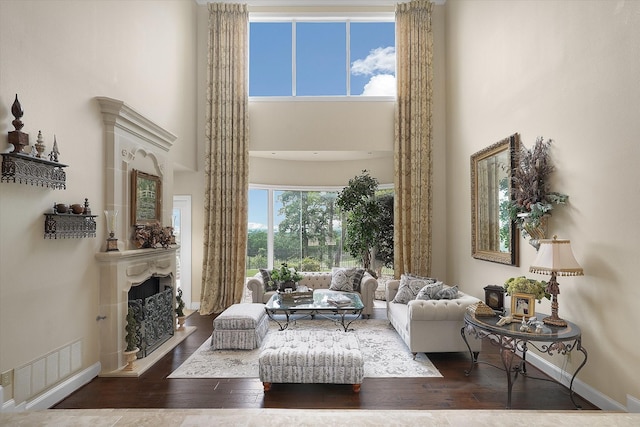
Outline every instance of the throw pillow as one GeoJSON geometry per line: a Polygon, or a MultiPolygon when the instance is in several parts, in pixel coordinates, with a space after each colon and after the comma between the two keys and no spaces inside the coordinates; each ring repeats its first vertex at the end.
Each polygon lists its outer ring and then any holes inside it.
{"type": "Polygon", "coordinates": [[[278,285],[271,277],[271,270],[263,269],[259,269],[259,270],[262,277],[264,289],[265,292],[273,291],[277,290],[278,285]],[[270,286],[270,282],[272,283],[270,286]]]}
{"type": "Polygon", "coordinates": [[[411,300],[415,299],[421,289],[426,286],[435,282],[435,280],[430,278],[418,278],[414,276],[406,274],[402,274],[398,291],[392,302],[396,303],[407,304],[411,300]]]}
{"type": "Polygon", "coordinates": [[[456,286],[448,287],[444,288],[437,292],[434,299],[453,299],[457,298],[458,294],[458,289],[457,284],[456,286]]]}
{"type": "Polygon", "coordinates": [[[342,268],[334,267],[332,270],[332,276],[329,290],[352,292],[360,292],[360,284],[364,274],[364,269],[356,268],[342,268]]]}
{"type": "Polygon", "coordinates": [[[435,299],[438,292],[443,289],[443,282],[439,281],[438,282],[426,285],[417,293],[416,299],[427,300],[435,299]]]}

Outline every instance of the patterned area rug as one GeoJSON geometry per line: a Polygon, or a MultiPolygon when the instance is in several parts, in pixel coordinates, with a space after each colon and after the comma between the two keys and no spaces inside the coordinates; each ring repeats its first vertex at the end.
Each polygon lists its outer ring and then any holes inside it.
{"type": "MultiPolygon", "coordinates": [[[[386,319],[357,319],[350,325],[355,331],[346,333],[355,333],[358,338],[365,362],[365,377],[443,377],[424,353],[419,353],[414,361],[412,354],[395,330],[386,319]]],[[[167,377],[172,378],[258,378],[258,360],[260,349],[250,350],[211,350],[209,337],[181,366],[167,377]]],[[[298,319],[295,324],[288,327],[293,330],[299,329],[338,330],[333,320],[323,319],[298,319]]],[[[268,334],[278,333],[278,327],[272,320],[268,334]]]]}

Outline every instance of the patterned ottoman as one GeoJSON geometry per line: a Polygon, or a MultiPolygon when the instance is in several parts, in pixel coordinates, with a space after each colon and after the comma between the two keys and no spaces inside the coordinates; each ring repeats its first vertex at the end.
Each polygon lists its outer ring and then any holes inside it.
{"type": "Polygon", "coordinates": [[[353,384],[353,392],[359,392],[364,374],[364,361],[356,335],[352,333],[322,331],[286,330],[272,333],[266,339],[259,357],[259,375],[264,387],[264,391],[269,391],[272,383],[316,383],[353,384]]]}
{"type": "Polygon", "coordinates": [[[232,305],[213,320],[213,331],[211,343],[214,350],[227,349],[254,349],[260,346],[269,328],[269,321],[263,304],[255,303],[242,303],[232,305]]]}

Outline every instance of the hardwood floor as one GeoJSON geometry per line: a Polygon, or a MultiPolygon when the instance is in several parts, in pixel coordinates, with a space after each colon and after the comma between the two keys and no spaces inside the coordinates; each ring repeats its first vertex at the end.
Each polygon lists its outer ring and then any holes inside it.
{"type": "MultiPolygon", "coordinates": [[[[365,378],[360,393],[355,394],[349,385],[274,384],[271,390],[265,394],[261,382],[257,379],[165,379],[168,375],[193,353],[212,333],[213,316],[202,316],[196,313],[188,317],[186,325],[196,325],[198,329],[139,378],[96,378],[53,407],[58,409],[121,408],[289,408],[392,409],[505,409],[507,387],[505,373],[491,366],[479,363],[468,378],[464,373],[470,362],[469,355],[461,353],[429,354],[429,357],[442,374],[443,378],[365,378]]],[[[565,388],[552,382],[519,377],[513,388],[512,408],[531,410],[564,410],[575,409],[565,388]]],[[[498,350],[485,342],[479,359],[500,365],[498,350]]],[[[577,395],[575,400],[585,409],[599,409],[577,395]]],[[[528,366],[528,376],[545,376],[541,372],[528,366]]],[[[386,318],[384,309],[376,309],[375,318],[386,318]]]]}

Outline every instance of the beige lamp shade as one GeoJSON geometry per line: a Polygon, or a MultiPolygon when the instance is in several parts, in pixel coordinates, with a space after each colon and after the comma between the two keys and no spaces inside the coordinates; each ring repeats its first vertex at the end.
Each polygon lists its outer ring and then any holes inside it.
{"type": "Polygon", "coordinates": [[[555,235],[553,239],[546,239],[540,240],[540,246],[535,260],[530,267],[530,272],[549,275],[555,272],[559,276],[580,276],[584,274],[582,267],[578,263],[573,254],[569,240],[560,240],[555,235]]]}

